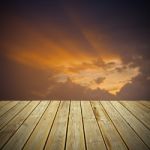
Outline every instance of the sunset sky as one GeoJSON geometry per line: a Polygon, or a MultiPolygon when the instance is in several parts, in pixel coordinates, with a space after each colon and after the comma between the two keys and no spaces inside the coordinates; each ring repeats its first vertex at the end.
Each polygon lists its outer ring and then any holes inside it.
{"type": "Polygon", "coordinates": [[[122,1],[92,0],[80,1],[82,0],[68,1],[58,0],[50,1],[38,0],[34,1],[16,0],[6,1],[1,4],[1,21],[2,25],[0,39],[1,37],[0,65],[1,63],[1,82],[0,99],[136,99],[150,99],[150,22],[148,4],[144,1],[134,1],[128,0],[122,1]]]}

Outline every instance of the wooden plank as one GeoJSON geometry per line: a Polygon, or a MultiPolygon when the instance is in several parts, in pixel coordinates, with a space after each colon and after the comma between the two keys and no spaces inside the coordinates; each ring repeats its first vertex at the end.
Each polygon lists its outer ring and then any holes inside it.
{"type": "Polygon", "coordinates": [[[150,101],[139,101],[140,103],[149,108],[150,108],[150,101]]]}
{"type": "MultiPolygon", "coordinates": [[[[139,101],[131,101],[131,103],[141,109],[145,112],[149,114],[150,112],[150,110],[146,107],[144,106],[146,105],[142,105],[139,101]]],[[[147,106],[148,106],[148,105],[147,104],[147,106]]]]}
{"type": "Polygon", "coordinates": [[[32,101],[32,102],[28,104],[25,108],[26,109],[24,109],[14,118],[1,130],[0,131],[0,150],[3,147],[13,134],[14,134],[24,121],[35,108],[39,103],[39,101],[32,101]]]}
{"type": "Polygon", "coordinates": [[[85,133],[85,137],[86,141],[87,150],[98,150],[96,149],[106,150],[106,147],[100,131],[94,115],[89,101],[82,101],[81,104],[82,107],[83,121],[85,133]]]}
{"type": "Polygon", "coordinates": [[[42,101],[30,115],[16,132],[4,147],[3,149],[7,150],[8,149],[14,150],[18,150],[22,149],[28,138],[34,129],[36,125],[41,117],[43,113],[47,107],[49,103],[50,102],[44,101],[42,101]]]}
{"type": "Polygon", "coordinates": [[[119,134],[113,124],[109,117],[106,113],[101,105],[98,101],[91,101],[92,106],[94,114],[96,118],[103,135],[107,148],[107,149],[114,150],[127,150],[127,148],[125,144],[121,138],[119,134]]]}
{"type": "Polygon", "coordinates": [[[43,106],[39,101],[27,102],[22,101],[12,105],[13,102],[10,102],[3,106],[0,110],[3,110],[0,119],[0,127],[2,127],[0,130],[0,149],[33,149],[42,150],[40,149],[60,150],[64,149],[71,150],[79,149],[83,150],[88,149],[119,149],[119,150],[127,148],[133,150],[131,149],[141,150],[150,149],[150,131],[146,125],[143,120],[141,121],[142,116],[146,116],[147,119],[150,120],[149,113],[150,109],[142,102],[119,102],[114,101],[110,102],[104,102],[90,101],[85,102],[75,101],[71,101],[71,106],[69,101],[65,102],[54,101],[49,104],[49,102],[43,102],[43,106]],[[130,109],[126,107],[122,103],[128,103],[129,106],[131,104],[130,109]],[[136,114],[134,108],[139,113],[143,113],[140,117],[136,114]]]}
{"type": "Polygon", "coordinates": [[[1,116],[15,106],[18,102],[19,101],[13,101],[9,103],[0,109],[0,116],[1,116]]]}
{"type": "Polygon", "coordinates": [[[68,120],[69,111],[70,103],[69,101],[62,101],[61,103],[56,117],[52,128],[46,144],[45,149],[48,150],[64,150],[66,137],[67,128],[68,120]]]}
{"type": "Polygon", "coordinates": [[[134,150],[148,150],[148,148],[143,142],[137,135],[134,131],[129,125],[122,117],[118,112],[110,103],[111,102],[105,101],[101,101],[101,103],[105,109],[111,119],[116,127],[118,131],[124,140],[129,149],[134,150]]]}
{"type": "Polygon", "coordinates": [[[14,106],[16,107],[14,107],[6,113],[0,117],[0,129],[6,125],[12,118],[26,106],[29,102],[30,101],[21,101],[17,103],[18,104],[14,106]]]}
{"type": "Polygon", "coordinates": [[[145,107],[141,105],[139,105],[135,103],[132,101],[129,102],[125,101],[120,101],[120,103],[124,105],[135,117],[136,115],[136,119],[137,117],[149,130],[150,128],[150,109],[145,107]]]}
{"type": "Polygon", "coordinates": [[[0,109],[4,106],[10,102],[11,101],[0,101],[0,109]]]}
{"type": "Polygon", "coordinates": [[[85,143],[84,139],[83,126],[81,112],[80,101],[71,101],[71,105],[69,119],[68,131],[67,138],[66,149],[69,150],[85,150],[85,143]]]}
{"type": "Polygon", "coordinates": [[[36,127],[34,131],[28,141],[25,145],[24,149],[27,150],[43,150],[45,143],[49,133],[52,126],[53,121],[59,107],[60,101],[52,101],[42,117],[40,121],[36,127]]]}
{"type": "Polygon", "coordinates": [[[135,131],[149,148],[150,148],[150,130],[149,130],[137,119],[122,105],[118,102],[114,101],[111,102],[113,105],[119,112],[122,116],[135,131]]]}

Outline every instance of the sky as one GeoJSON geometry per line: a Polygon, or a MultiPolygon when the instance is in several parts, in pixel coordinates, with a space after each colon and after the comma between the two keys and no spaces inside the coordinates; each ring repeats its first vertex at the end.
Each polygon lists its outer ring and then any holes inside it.
{"type": "Polygon", "coordinates": [[[3,1],[1,4],[0,14],[1,18],[0,53],[1,79],[0,99],[84,99],[108,99],[113,99],[150,100],[150,59],[150,24],[148,3],[143,0],[130,1],[128,0],[121,1],[113,0],[75,0],[54,0],[50,1],[42,0],[13,0],[11,1],[3,1]]]}

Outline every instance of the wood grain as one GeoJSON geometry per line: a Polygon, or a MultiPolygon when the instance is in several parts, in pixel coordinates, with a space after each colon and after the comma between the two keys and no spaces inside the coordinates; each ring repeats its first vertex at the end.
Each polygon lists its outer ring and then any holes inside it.
{"type": "Polygon", "coordinates": [[[150,106],[150,101],[72,101],[62,101],[58,100],[56,101],[50,100],[48,101],[0,101],[0,149],[11,150],[44,150],[42,149],[51,150],[118,150],[124,150],[128,149],[133,150],[146,150],[150,149],[150,106]]]}

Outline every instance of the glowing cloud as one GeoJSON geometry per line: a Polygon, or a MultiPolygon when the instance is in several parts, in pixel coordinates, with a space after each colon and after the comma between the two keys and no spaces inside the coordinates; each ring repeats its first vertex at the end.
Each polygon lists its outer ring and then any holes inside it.
{"type": "Polygon", "coordinates": [[[54,76],[50,78],[52,78],[57,82],[61,82],[65,84],[69,78],[72,82],[80,85],[94,90],[98,88],[103,89],[107,91],[112,94],[115,94],[120,91],[122,87],[128,83],[130,83],[134,77],[136,77],[139,73],[139,69],[138,67],[134,67],[133,68],[131,64],[123,64],[123,63],[120,58],[116,57],[110,57],[108,60],[108,57],[103,56],[102,55],[100,60],[99,57],[91,57],[85,54],[75,53],[75,54],[70,52],[66,50],[66,51],[62,49],[63,50],[52,52],[47,52],[44,56],[42,52],[35,51],[37,52],[32,52],[22,51],[11,54],[9,54],[9,57],[14,60],[20,63],[41,69],[49,69],[54,72],[54,76]]]}
{"type": "Polygon", "coordinates": [[[25,25],[21,28],[24,32],[24,36],[19,38],[18,44],[14,44],[13,39],[9,45],[5,45],[7,50],[5,55],[12,60],[25,65],[39,69],[43,70],[50,70],[53,74],[50,78],[57,83],[65,83],[69,80],[73,83],[80,85],[80,86],[88,88],[92,90],[101,89],[115,95],[127,84],[132,82],[132,79],[136,77],[140,72],[138,66],[133,66],[131,62],[129,63],[124,63],[119,53],[114,52],[110,46],[107,46],[109,41],[100,41],[97,39],[101,39],[100,35],[89,29],[88,31],[82,29],[82,26],[80,30],[81,37],[78,41],[77,35],[73,36],[69,33],[67,34],[64,32],[57,30],[56,31],[57,27],[53,27],[53,34],[55,37],[51,36],[47,37],[42,33],[25,25]],[[22,28],[26,28],[24,30],[22,28]]]}

